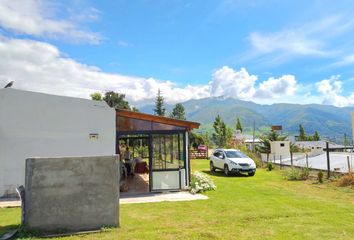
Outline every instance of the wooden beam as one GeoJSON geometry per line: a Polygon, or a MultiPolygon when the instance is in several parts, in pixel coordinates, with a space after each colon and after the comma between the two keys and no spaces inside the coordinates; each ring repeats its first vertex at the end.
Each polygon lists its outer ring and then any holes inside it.
{"type": "Polygon", "coordinates": [[[150,121],[165,124],[182,127],[184,127],[188,130],[199,128],[200,124],[200,123],[175,119],[166,117],[152,115],[144,113],[136,112],[128,110],[118,109],[116,111],[116,116],[132,118],[142,120],[150,121]]]}

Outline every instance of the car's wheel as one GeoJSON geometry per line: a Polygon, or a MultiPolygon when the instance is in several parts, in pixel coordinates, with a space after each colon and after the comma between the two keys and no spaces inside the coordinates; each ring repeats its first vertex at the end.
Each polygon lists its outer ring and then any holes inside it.
{"type": "Polygon", "coordinates": [[[252,172],[248,173],[248,176],[254,176],[255,174],[255,172],[252,172]]]}
{"type": "Polygon", "coordinates": [[[225,164],[224,167],[224,172],[226,176],[229,176],[230,173],[229,168],[227,164],[225,164]]]}
{"type": "Polygon", "coordinates": [[[212,161],[210,161],[210,172],[215,172],[215,168],[212,161]]]}

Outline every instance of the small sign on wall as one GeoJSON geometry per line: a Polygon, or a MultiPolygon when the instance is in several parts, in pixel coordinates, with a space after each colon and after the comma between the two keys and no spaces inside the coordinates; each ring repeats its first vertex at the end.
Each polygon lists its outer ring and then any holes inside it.
{"type": "Polygon", "coordinates": [[[90,133],[89,135],[89,139],[92,140],[98,140],[99,134],[97,133],[90,133]]]}

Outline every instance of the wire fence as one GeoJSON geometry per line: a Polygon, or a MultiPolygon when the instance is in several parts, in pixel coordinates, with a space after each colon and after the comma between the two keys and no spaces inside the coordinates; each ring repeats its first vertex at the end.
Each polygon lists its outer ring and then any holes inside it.
{"type": "Polygon", "coordinates": [[[354,156],[353,152],[331,152],[323,151],[325,152],[315,154],[301,153],[294,153],[291,155],[281,155],[269,154],[267,158],[267,154],[262,154],[262,161],[265,162],[269,161],[279,165],[288,166],[306,167],[312,169],[327,171],[328,173],[333,172],[347,173],[353,170],[354,156]]]}

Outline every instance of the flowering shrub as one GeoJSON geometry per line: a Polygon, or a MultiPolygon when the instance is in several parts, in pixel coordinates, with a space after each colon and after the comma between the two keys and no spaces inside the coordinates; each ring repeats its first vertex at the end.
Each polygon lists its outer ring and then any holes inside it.
{"type": "Polygon", "coordinates": [[[191,179],[190,192],[194,194],[196,193],[200,193],[209,190],[215,190],[216,188],[216,187],[212,179],[208,176],[199,172],[194,172],[191,177],[191,179]]]}

